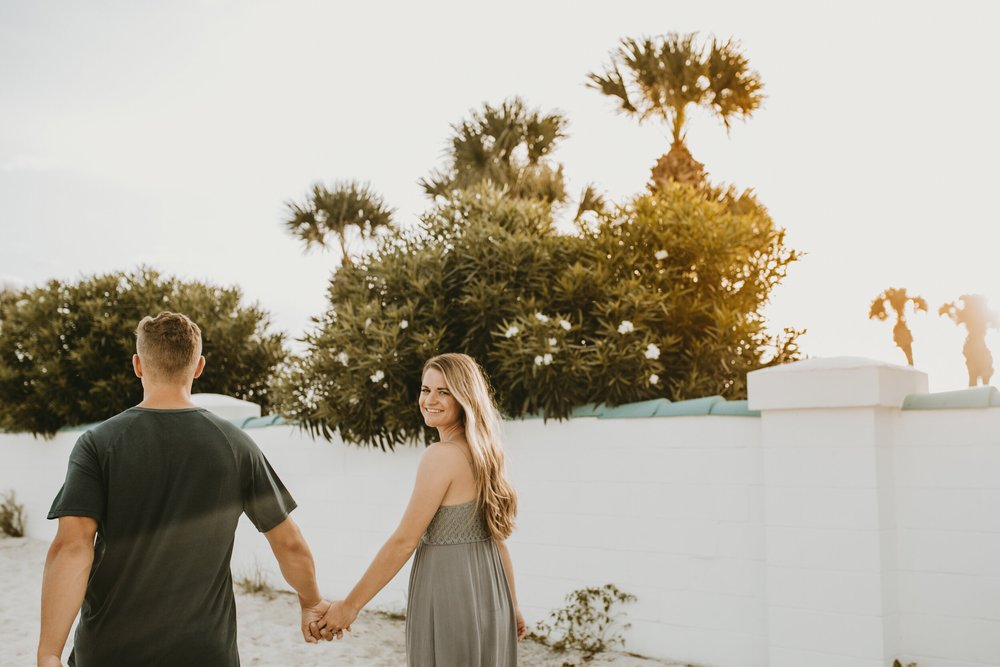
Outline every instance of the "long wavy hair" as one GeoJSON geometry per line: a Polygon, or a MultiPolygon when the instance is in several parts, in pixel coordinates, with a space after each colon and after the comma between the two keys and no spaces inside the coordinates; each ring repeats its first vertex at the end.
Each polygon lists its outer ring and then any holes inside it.
{"type": "Polygon", "coordinates": [[[461,407],[461,419],[466,439],[471,451],[479,507],[483,509],[488,527],[495,540],[503,541],[512,533],[517,509],[517,493],[506,477],[505,459],[501,436],[502,431],[501,418],[486,374],[472,357],[458,353],[446,353],[432,358],[425,363],[423,372],[430,368],[438,370],[444,377],[447,387],[461,407]]]}

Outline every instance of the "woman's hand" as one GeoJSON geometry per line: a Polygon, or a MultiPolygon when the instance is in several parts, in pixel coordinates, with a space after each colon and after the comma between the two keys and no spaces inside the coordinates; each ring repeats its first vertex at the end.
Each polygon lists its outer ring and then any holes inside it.
{"type": "Polygon", "coordinates": [[[337,601],[332,603],[323,618],[316,624],[318,632],[323,639],[332,640],[336,634],[338,639],[342,637],[342,630],[350,631],[352,623],[356,618],[358,614],[358,610],[353,609],[343,601],[337,601]]]}
{"type": "Polygon", "coordinates": [[[515,609],[515,616],[517,636],[518,640],[524,639],[527,634],[527,627],[524,619],[519,609],[515,609]]]}

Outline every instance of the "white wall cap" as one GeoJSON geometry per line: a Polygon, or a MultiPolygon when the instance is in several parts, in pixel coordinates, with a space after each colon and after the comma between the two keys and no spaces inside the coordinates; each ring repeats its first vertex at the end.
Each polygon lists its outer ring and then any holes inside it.
{"type": "Polygon", "coordinates": [[[206,409],[227,420],[235,420],[261,416],[261,407],[257,404],[239,399],[231,396],[211,393],[193,393],[190,398],[195,405],[206,409]]]}
{"type": "Polygon", "coordinates": [[[928,393],[927,374],[910,367],[859,357],[832,357],[810,359],[755,371],[748,374],[749,408],[755,410],[809,409],[822,408],[885,407],[899,408],[908,394],[928,393]]]}

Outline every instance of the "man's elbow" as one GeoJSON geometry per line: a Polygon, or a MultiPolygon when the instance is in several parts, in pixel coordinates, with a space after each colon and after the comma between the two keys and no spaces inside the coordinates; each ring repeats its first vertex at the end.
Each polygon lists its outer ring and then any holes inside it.
{"type": "Polygon", "coordinates": [[[49,548],[48,557],[50,561],[57,557],[82,558],[93,558],[94,552],[94,542],[78,537],[71,538],[61,537],[57,535],[53,540],[49,548]]]}
{"type": "Polygon", "coordinates": [[[264,534],[275,553],[295,553],[308,551],[308,546],[303,535],[296,524],[290,518],[287,519],[274,529],[264,534]]]}

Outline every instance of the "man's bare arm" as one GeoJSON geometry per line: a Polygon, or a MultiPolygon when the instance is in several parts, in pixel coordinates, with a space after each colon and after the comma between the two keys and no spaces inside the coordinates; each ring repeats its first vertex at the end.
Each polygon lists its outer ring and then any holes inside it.
{"type": "Polygon", "coordinates": [[[329,606],[320,594],[316,580],[314,561],[310,550],[296,523],[289,517],[268,532],[264,533],[277,560],[284,579],[297,592],[302,612],[301,627],[305,641],[315,643],[317,638],[309,631],[309,624],[321,618],[329,606]]]}
{"type": "Polygon", "coordinates": [[[98,525],[94,519],[86,517],[60,517],[57,532],[48,552],[43,576],[41,610],[41,626],[37,657],[39,665],[59,664],[71,627],[82,605],[94,556],[94,541],[98,525]]]}

